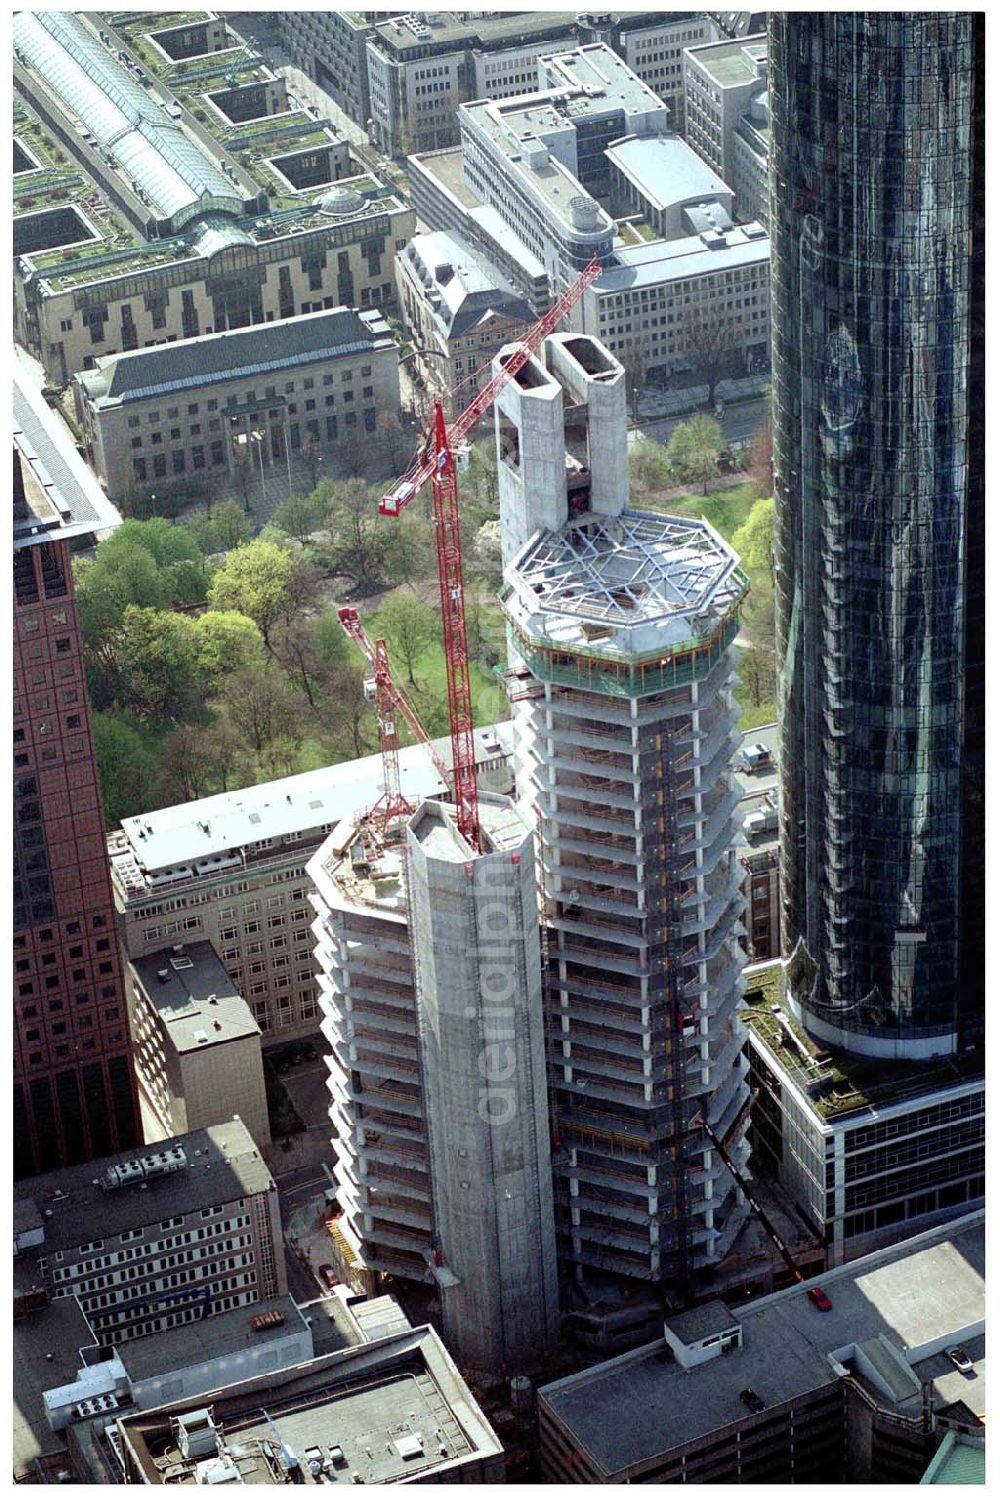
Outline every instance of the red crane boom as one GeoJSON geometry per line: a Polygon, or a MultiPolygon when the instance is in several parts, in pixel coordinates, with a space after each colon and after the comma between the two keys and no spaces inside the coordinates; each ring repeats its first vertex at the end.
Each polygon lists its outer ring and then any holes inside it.
{"type": "Polygon", "coordinates": [[[472,402],[449,426],[445,421],[441,401],[435,403],[434,432],[394,490],[381,498],[380,515],[399,516],[429,480],[432,484],[433,506],[453,757],[454,791],[458,828],[474,849],[481,850],[473,736],[470,676],[464,605],[464,593],[455,449],[489,409],[496,398],[601,273],[601,263],[595,255],[577,279],[534,326],[472,402]]]}

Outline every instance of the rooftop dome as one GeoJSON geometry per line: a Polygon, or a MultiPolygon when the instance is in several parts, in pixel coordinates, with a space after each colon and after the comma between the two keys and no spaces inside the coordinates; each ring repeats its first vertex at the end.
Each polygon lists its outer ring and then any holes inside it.
{"type": "Polygon", "coordinates": [[[314,206],[325,212],[342,217],[361,212],[365,205],[363,197],[355,190],[341,186],[331,188],[314,200],[314,206]]]}

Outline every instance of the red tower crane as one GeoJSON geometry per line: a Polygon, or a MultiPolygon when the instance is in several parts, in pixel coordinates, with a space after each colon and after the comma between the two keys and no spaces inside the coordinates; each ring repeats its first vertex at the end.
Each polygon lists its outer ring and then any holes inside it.
{"type": "Polygon", "coordinates": [[[491,407],[496,398],[601,273],[600,260],[595,256],[576,280],[505,359],[501,368],[450,425],[446,423],[441,402],[435,402],[433,433],[393,491],[381,497],[379,514],[397,517],[431,480],[453,759],[453,784],[459,830],[474,848],[481,851],[466,624],[455,449],[491,407]]]}
{"type": "Polygon", "coordinates": [[[380,745],[384,775],[384,793],[371,810],[372,815],[380,812],[383,831],[394,818],[411,814],[415,809],[402,794],[398,755],[399,743],[396,725],[397,713],[402,713],[415,736],[426,748],[442,780],[449,785],[450,777],[447,767],[435,749],[416,711],[392,679],[385,642],[381,637],[372,642],[364,629],[357,610],[348,606],[338,610],[338,617],[345,632],[362,650],[373,672],[380,745]]]}

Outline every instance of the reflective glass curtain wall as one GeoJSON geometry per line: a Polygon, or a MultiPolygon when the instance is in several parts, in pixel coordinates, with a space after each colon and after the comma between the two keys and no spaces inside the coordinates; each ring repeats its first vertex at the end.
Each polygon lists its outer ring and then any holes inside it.
{"type": "Polygon", "coordinates": [[[951,1050],[957,1045],[960,1006],[979,981],[967,947],[983,940],[972,928],[977,902],[976,862],[981,862],[982,597],[981,134],[981,18],[966,14],[809,12],[770,16],[772,306],[775,455],[777,641],[782,739],[782,924],[791,996],[819,1037],[876,1055],[906,1057],[951,1050]]]}

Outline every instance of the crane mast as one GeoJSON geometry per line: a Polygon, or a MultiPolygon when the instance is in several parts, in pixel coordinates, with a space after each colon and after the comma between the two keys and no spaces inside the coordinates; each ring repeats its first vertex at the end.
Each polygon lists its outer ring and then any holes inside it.
{"type": "Polygon", "coordinates": [[[394,490],[382,497],[379,506],[380,515],[397,516],[409,505],[427,482],[431,483],[452,745],[454,789],[458,828],[475,850],[482,852],[475,767],[470,676],[464,602],[464,591],[455,449],[491,407],[496,398],[578,301],[601,272],[600,261],[595,255],[577,279],[534,326],[468,406],[450,425],[446,423],[441,401],[435,403],[433,433],[394,490]]]}

